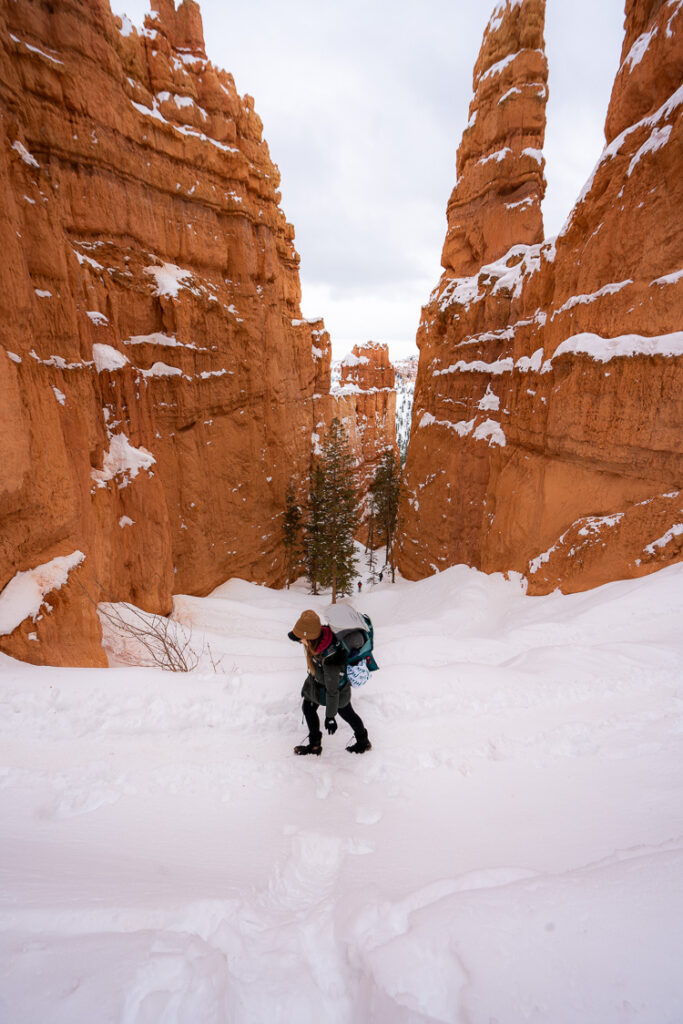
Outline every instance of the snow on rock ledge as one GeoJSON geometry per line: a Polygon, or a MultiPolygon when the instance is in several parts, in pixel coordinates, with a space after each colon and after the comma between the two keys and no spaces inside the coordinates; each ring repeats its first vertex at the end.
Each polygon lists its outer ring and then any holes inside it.
{"type": "Polygon", "coordinates": [[[605,338],[593,333],[586,332],[570,337],[560,344],[551,358],[544,363],[542,373],[551,370],[553,359],[565,354],[584,354],[596,361],[604,363],[618,357],[647,356],[680,357],[683,353],[683,331],[651,337],[634,334],[621,335],[614,338],[605,338]]]}
{"type": "Polygon", "coordinates": [[[129,362],[128,358],[110,345],[102,343],[95,343],[93,346],[93,357],[98,374],[106,371],[111,372],[122,368],[129,362]]]}
{"type": "Polygon", "coordinates": [[[120,476],[121,480],[118,484],[119,489],[125,488],[137,475],[140,470],[149,470],[156,460],[150,452],[142,447],[137,448],[131,444],[125,434],[121,433],[111,437],[108,451],[104,453],[102,470],[91,469],[91,477],[96,483],[98,487],[103,487],[115,477],[120,476]]]}
{"type": "Polygon", "coordinates": [[[155,282],[155,295],[160,296],[166,296],[177,298],[179,289],[187,285],[188,280],[192,279],[192,272],[181,268],[174,264],[164,263],[160,266],[148,266],[144,268],[144,273],[154,278],[155,282]]]}
{"type": "Polygon", "coordinates": [[[29,615],[35,622],[48,593],[62,588],[67,582],[70,572],[83,563],[86,554],[77,549],[70,555],[56,557],[49,561],[30,570],[17,573],[0,593],[0,636],[10,635],[29,615]]]}

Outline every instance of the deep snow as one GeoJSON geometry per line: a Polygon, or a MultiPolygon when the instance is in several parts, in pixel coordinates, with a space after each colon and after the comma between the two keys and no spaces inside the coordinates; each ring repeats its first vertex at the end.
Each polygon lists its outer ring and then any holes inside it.
{"type": "Polygon", "coordinates": [[[683,564],[654,575],[572,596],[526,597],[518,583],[459,566],[419,583],[382,583],[355,601],[375,621],[380,670],[354,698],[374,745],[363,757],[344,751],[351,733],[343,722],[319,758],[295,758],[291,747],[305,737],[299,707],[303,653],[285,637],[302,608],[326,605],[300,588],[282,593],[233,579],[208,598],[176,598],[176,616],[223,657],[221,671],[176,675],[142,667],[87,670],[34,668],[0,656],[2,757],[0,763],[0,1021],[4,1024],[328,1024],[432,1024],[519,1024],[681,1023],[683,1016],[680,958],[683,947],[683,564]]]}

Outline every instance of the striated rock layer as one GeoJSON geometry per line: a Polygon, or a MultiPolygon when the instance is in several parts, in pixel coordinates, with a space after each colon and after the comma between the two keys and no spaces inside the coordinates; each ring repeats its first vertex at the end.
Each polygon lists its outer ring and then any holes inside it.
{"type": "MultiPolygon", "coordinates": [[[[461,561],[491,571],[517,570],[527,577],[531,592],[578,591],[617,578],[639,576],[681,557],[683,534],[681,491],[683,472],[683,235],[680,217],[682,204],[683,0],[627,0],[625,42],[606,121],[606,147],[558,239],[532,244],[524,229],[504,255],[486,247],[486,262],[471,273],[462,254],[444,261],[447,268],[424,310],[418,334],[420,358],[407,468],[399,565],[412,579],[461,561]]],[[[538,25],[539,3],[509,1],[493,14],[498,34],[518,31],[520,18],[538,25]]],[[[500,196],[497,216],[506,222],[510,211],[500,196]]],[[[482,224],[491,222],[491,209],[485,209],[482,224]]]]}
{"type": "Polygon", "coordinates": [[[329,372],[329,342],[323,324],[302,321],[295,235],[279,207],[278,177],[250,97],[239,97],[232,77],[206,59],[199,8],[193,1],[156,0],[141,32],[113,17],[106,0],[32,0],[31,4],[0,0],[0,221],[3,246],[0,281],[0,591],[19,574],[80,551],[84,556],[55,594],[46,593],[39,612],[12,626],[12,615],[0,617],[0,649],[40,663],[105,664],[94,603],[97,599],[130,600],[143,607],[168,612],[173,592],[203,594],[233,574],[274,584],[283,578],[280,518],[289,477],[309,475],[314,395],[329,372]]]}

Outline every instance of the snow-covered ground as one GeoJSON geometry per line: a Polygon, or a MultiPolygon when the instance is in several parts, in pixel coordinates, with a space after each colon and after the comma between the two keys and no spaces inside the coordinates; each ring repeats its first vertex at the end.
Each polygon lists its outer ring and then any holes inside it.
{"type": "Polygon", "coordinates": [[[575,596],[524,597],[518,583],[459,566],[419,583],[381,583],[356,602],[375,620],[380,671],[353,699],[370,732],[374,750],[362,756],[346,753],[347,725],[325,741],[323,757],[296,758],[291,747],[304,738],[298,695],[303,676],[303,653],[285,637],[302,608],[326,604],[301,589],[279,592],[233,580],[205,599],[178,598],[176,615],[224,657],[221,673],[167,674],[146,667],[85,670],[34,668],[0,657],[0,1021],[4,1024],[434,1024],[614,1024],[683,1022],[683,630],[683,564],[654,575],[575,596]]]}

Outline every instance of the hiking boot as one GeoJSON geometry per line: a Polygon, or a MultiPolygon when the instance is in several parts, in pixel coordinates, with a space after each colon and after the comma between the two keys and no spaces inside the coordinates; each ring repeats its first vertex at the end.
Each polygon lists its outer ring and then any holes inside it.
{"type": "Polygon", "coordinates": [[[294,746],[294,753],[298,755],[305,755],[314,754],[320,756],[322,752],[322,747],[321,743],[310,743],[294,746]]]}
{"type": "Polygon", "coordinates": [[[366,733],[365,737],[358,737],[355,742],[345,749],[349,752],[361,754],[372,749],[372,745],[366,733]]]}

